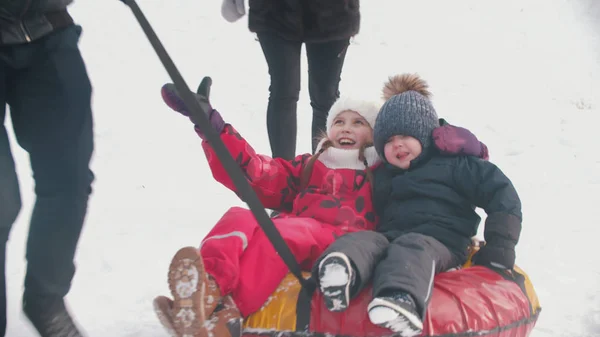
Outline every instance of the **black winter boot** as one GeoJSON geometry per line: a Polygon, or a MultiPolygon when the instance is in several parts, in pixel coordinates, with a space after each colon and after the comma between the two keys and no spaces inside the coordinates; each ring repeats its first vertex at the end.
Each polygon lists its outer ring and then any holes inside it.
{"type": "Polygon", "coordinates": [[[387,296],[378,297],[374,298],[368,306],[368,315],[372,323],[391,330],[399,334],[403,337],[413,337],[421,334],[423,328],[423,324],[418,314],[415,302],[410,294],[401,292],[392,293],[387,296]]]}
{"type": "Polygon", "coordinates": [[[334,312],[341,312],[347,309],[350,302],[350,290],[353,285],[355,278],[351,263],[345,254],[338,252],[334,252],[327,255],[319,264],[318,270],[320,291],[322,292],[324,301],[328,310],[334,312]]]}
{"type": "Polygon", "coordinates": [[[82,333],[78,329],[66,308],[63,298],[53,297],[35,297],[25,295],[23,301],[23,311],[40,335],[42,337],[83,337],[82,333]]]}

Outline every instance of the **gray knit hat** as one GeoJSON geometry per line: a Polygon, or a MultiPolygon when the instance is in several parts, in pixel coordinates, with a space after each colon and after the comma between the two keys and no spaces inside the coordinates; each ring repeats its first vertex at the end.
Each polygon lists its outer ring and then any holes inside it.
{"type": "Polygon", "coordinates": [[[374,130],[374,145],[377,152],[382,159],[385,160],[384,151],[384,147],[386,143],[392,136],[399,135],[411,136],[420,141],[423,148],[423,154],[430,147],[432,139],[432,133],[435,128],[439,126],[439,122],[437,114],[429,98],[430,94],[427,83],[415,74],[404,74],[391,77],[384,87],[383,91],[383,95],[386,100],[381,109],[376,119],[374,130]]]}

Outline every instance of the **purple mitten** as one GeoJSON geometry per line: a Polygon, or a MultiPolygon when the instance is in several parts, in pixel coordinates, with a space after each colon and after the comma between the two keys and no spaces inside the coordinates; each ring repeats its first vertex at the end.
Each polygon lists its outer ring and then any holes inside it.
{"type": "MultiPolygon", "coordinates": [[[[198,92],[193,95],[197,100],[202,111],[207,117],[213,129],[219,133],[223,130],[225,123],[222,117],[218,111],[212,108],[208,98],[210,89],[211,82],[210,78],[205,77],[202,81],[198,89],[198,92]]],[[[183,100],[179,94],[174,84],[168,83],[161,88],[161,93],[163,100],[171,109],[180,113],[185,116],[188,116],[195,125],[195,129],[198,135],[203,139],[205,139],[205,135],[200,130],[198,126],[200,122],[197,117],[191,115],[183,100]]]]}
{"type": "Polygon", "coordinates": [[[441,153],[448,155],[472,155],[488,161],[489,157],[487,146],[479,141],[475,135],[468,130],[464,128],[447,124],[442,126],[435,128],[433,132],[433,139],[435,145],[441,153]]]}
{"type": "Polygon", "coordinates": [[[182,98],[179,95],[174,84],[170,83],[166,83],[161,89],[161,93],[163,100],[171,109],[189,117],[189,113],[182,98]]]}

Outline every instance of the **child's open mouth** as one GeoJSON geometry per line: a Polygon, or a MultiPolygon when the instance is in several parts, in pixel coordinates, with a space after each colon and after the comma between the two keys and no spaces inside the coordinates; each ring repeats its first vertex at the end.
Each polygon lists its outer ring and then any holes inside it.
{"type": "Polygon", "coordinates": [[[396,156],[397,159],[401,161],[405,160],[408,157],[409,153],[398,153],[396,156]]]}
{"type": "Polygon", "coordinates": [[[357,143],[353,140],[348,138],[342,138],[338,140],[338,143],[342,146],[352,146],[356,144],[357,143]]]}

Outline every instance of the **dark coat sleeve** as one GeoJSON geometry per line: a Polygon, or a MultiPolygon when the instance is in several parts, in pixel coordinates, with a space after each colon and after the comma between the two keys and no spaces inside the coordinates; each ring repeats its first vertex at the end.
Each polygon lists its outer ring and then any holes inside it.
{"type": "Polygon", "coordinates": [[[513,249],[518,242],[521,230],[522,215],[520,198],[510,179],[493,163],[473,157],[459,157],[453,173],[456,187],[471,203],[485,210],[487,214],[484,232],[486,243],[513,249]]]}

